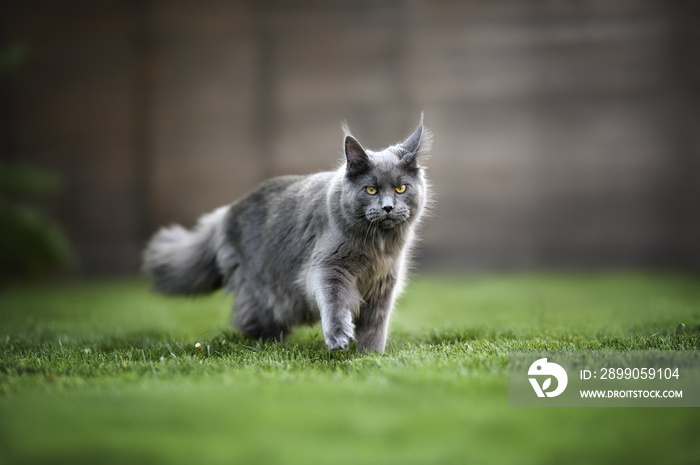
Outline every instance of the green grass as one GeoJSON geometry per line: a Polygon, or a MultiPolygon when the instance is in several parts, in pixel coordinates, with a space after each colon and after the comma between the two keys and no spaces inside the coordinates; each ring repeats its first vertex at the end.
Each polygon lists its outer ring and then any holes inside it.
{"type": "Polygon", "coordinates": [[[219,294],[199,299],[169,299],[149,293],[145,281],[130,280],[15,287],[0,291],[0,463],[331,463],[335,464],[478,463],[550,464],[572,463],[700,463],[699,410],[689,408],[511,408],[507,401],[507,350],[652,349],[700,349],[700,277],[668,274],[609,273],[552,275],[530,274],[482,277],[416,277],[397,306],[386,355],[327,352],[318,327],[298,331],[286,345],[248,340],[227,328],[231,297],[219,294]],[[680,322],[687,327],[681,335],[674,331],[680,322]]]}

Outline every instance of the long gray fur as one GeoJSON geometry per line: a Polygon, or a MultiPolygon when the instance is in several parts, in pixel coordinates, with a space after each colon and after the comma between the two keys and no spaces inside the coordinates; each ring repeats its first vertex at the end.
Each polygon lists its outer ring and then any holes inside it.
{"type": "Polygon", "coordinates": [[[346,350],[356,337],[358,351],[371,350],[384,352],[390,315],[396,298],[405,282],[410,250],[415,240],[416,229],[428,200],[428,186],[421,162],[430,150],[431,136],[422,123],[406,141],[377,152],[364,149],[344,126],[345,163],[335,171],[302,176],[285,176],[268,180],[241,200],[203,216],[191,231],[177,225],[161,229],[151,240],[144,251],[144,269],[154,281],[154,289],[162,293],[192,295],[210,292],[223,286],[235,294],[232,323],[252,338],[285,339],[296,326],[321,321],[325,341],[331,350],[346,350]],[[378,188],[374,196],[367,192],[367,186],[378,188]],[[407,186],[404,193],[395,191],[401,184],[407,186]]]}

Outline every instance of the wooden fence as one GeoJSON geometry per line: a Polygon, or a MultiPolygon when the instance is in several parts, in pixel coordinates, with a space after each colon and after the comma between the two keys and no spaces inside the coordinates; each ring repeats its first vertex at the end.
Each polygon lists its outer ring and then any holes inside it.
{"type": "Polygon", "coordinates": [[[426,224],[420,258],[423,269],[481,270],[556,267],[624,267],[645,266],[700,267],[700,129],[698,13],[695,3],[623,1],[493,2],[419,1],[114,1],[4,1],[1,20],[4,41],[28,43],[29,53],[21,69],[3,84],[2,157],[29,160],[61,171],[67,190],[49,206],[77,247],[84,272],[135,272],[144,240],[160,225],[175,222],[191,224],[200,214],[240,197],[268,176],[290,173],[306,173],[334,168],[340,160],[343,119],[366,146],[378,148],[409,135],[423,110],[436,138],[430,167],[436,198],[432,219],[426,224]]]}

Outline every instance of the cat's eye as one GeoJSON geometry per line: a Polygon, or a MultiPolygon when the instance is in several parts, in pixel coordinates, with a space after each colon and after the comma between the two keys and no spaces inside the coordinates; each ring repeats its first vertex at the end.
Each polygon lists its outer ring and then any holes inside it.
{"type": "Polygon", "coordinates": [[[375,195],[378,191],[377,188],[371,186],[367,186],[366,189],[367,193],[371,195],[375,195]]]}
{"type": "Polygon", "coordinates": [[[406,185],[402,185],[395,188],[395,191],[400,194],[404,193],[406,190],[406,185]]]}

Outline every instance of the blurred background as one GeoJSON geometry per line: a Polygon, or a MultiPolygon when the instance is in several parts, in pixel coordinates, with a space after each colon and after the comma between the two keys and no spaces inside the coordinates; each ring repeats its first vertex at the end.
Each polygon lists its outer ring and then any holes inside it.
{"type": "Polygon", "coordinates": [[[473,272],[530,269],[670,268],[700,270],[700,26],[697,2],[625,1],[252,1],[35,1],[0,2],[0,271],[6,275],[37,272],[53,265],[68,265],[81,274],[124,274],[138,271],[142,245],[159,226],[175,222],[191,225],[199,215],[239,198],[269,176],[334,169],[341,158],[341,121],[345,119],[364,146],[378,149],[409,136],[422,112],[435,137],[434,154],[429,164],[436,202],[418,257],[419,269],[473,272]]]}

